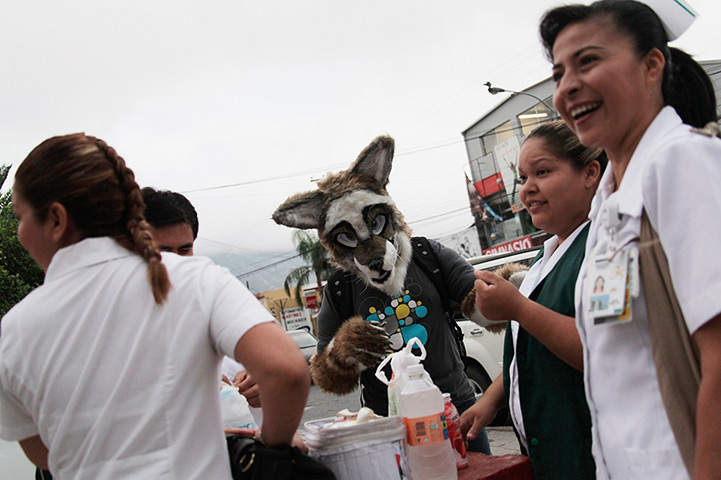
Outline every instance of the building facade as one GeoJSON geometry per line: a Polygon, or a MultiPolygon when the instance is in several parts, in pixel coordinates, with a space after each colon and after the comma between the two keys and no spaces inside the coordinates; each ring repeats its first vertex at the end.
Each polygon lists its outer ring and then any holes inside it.
{"type": "MultiPolygon", "coordinates": [[[[468,169],[471,175],[467,182],[470,205],[483,254],[516,251],[542,244],[548,235],[534,227],[526,210],[520,202],[518,191],[520,184],[517,175],[517,166],[520,147],[528,134],[539,125],[559,118],[552,106],[555,85],[550,77],[521,91],[515,92],[489,87],[489,92],[505,96],[506,98],[463,132],[468,160],[468,169]]],[[[699,62],[710,76],[716,90],[717,111],[721,111],[721,60],[699,62]]]]}
{"type": "Polygon", "coordinates": [[[302,304],[298,303],[295,297],[295,287],[291,287],[290,294],[286,293],[284,289],[267,291],[257,295],[258,299],[275,318],[278,323],[282,326],[284,330],[289,331],[303,328],[304,329],[315,332],[312,326],[310,311],[302,304]]]}

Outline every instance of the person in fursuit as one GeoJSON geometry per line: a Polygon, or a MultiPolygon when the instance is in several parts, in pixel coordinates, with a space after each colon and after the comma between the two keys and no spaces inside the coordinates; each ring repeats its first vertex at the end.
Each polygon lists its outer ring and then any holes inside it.
{"type": "MultiPolygon", "coordinates": [[[[315,190],[292,196],[276,209],[272,218],[279,224],[302,229],[317,229],[320,240],[329,251],[331,259],[340,269],[328,279],[318,318],[318,352],[311,360],[311,374],[316,385],[329,393],[344,394],[354,391],[360,382],[362,387],[361,402],[381,415],[388,415],[387,386],[375,377],[376,367],[387,354],[400,350],[413,338],[418,338],[428,353],[423,365],[441,391],[450,393],[455,406],[461,413],[475,402],[474,392],[464,371],[454,320],[448,316],[450,302],[460,303],[473,289],[473,267],[456,252],[432,240],[413,236],[401,213],[386,190],[392,165],[394,142],[391,137],[381,136],[372,141],[360,154],[348,170],[326,176],[315,190]]],[[[469,449],[491,454],[484,429],[469,449]]],[[[474,306],[466,315],[481,315],[474,306]]]]}

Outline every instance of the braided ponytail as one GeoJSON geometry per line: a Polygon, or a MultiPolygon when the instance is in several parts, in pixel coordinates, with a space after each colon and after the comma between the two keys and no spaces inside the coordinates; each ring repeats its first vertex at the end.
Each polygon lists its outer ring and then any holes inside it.
{"type": "Polygon", "coordinates": [[[121,190],[125,193],[125,211],[126,233],[116,237],[121,244],[130,250],[135,252],[142,256],[148,264],[148,278],[156,303],[161,304],[167,297],[170,286],[167,270],[163,264],[161,254],[151,234],[151,228],[144,216],[145,205],[140,188],[135,180],[133,171],[127,167],[124,160],[117,153],[114,149],[101,139],[89,136],[96,144],[110,162],[116,173],[121,190]]]}
{"type": "Polygon", "coordinates": [[[80,133],[49,138],[36,147],[21,164],[15,176],[15,188],[30,204],[39,220],[46,219],[50,203],[57,202],[62,203],[83,238],[89,237],[112,236],[127,249],[140,255],[148,264],[148,278],[156,304],[161,304],[167,297],[170,286],[168,274],[143,214],[145,207],[140,190],[132,172],[115,150],[100,139],[80,133]]]}

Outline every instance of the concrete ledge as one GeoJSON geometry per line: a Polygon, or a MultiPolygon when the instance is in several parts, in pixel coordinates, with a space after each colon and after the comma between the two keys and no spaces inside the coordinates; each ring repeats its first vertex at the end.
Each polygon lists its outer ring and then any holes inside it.
{"type": "Polygon", "coordinates": [[[533,475],[530,459],[526,456],[513,454],[491,456],[475,452],[468,452],[469,467],[458,471],[458,480],[533,480],[533,475]]]}

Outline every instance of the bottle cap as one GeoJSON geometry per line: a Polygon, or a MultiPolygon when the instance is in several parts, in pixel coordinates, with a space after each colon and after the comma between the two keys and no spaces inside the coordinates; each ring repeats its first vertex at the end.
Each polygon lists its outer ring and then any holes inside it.
{"type": "Polygon", "coordinates": [[[406,372],[408,376],[415,375],[422,375],[425,371],[422,365],[420,364],[416,364],[418,365],[412,365],[408,366],[406,372]]]}

